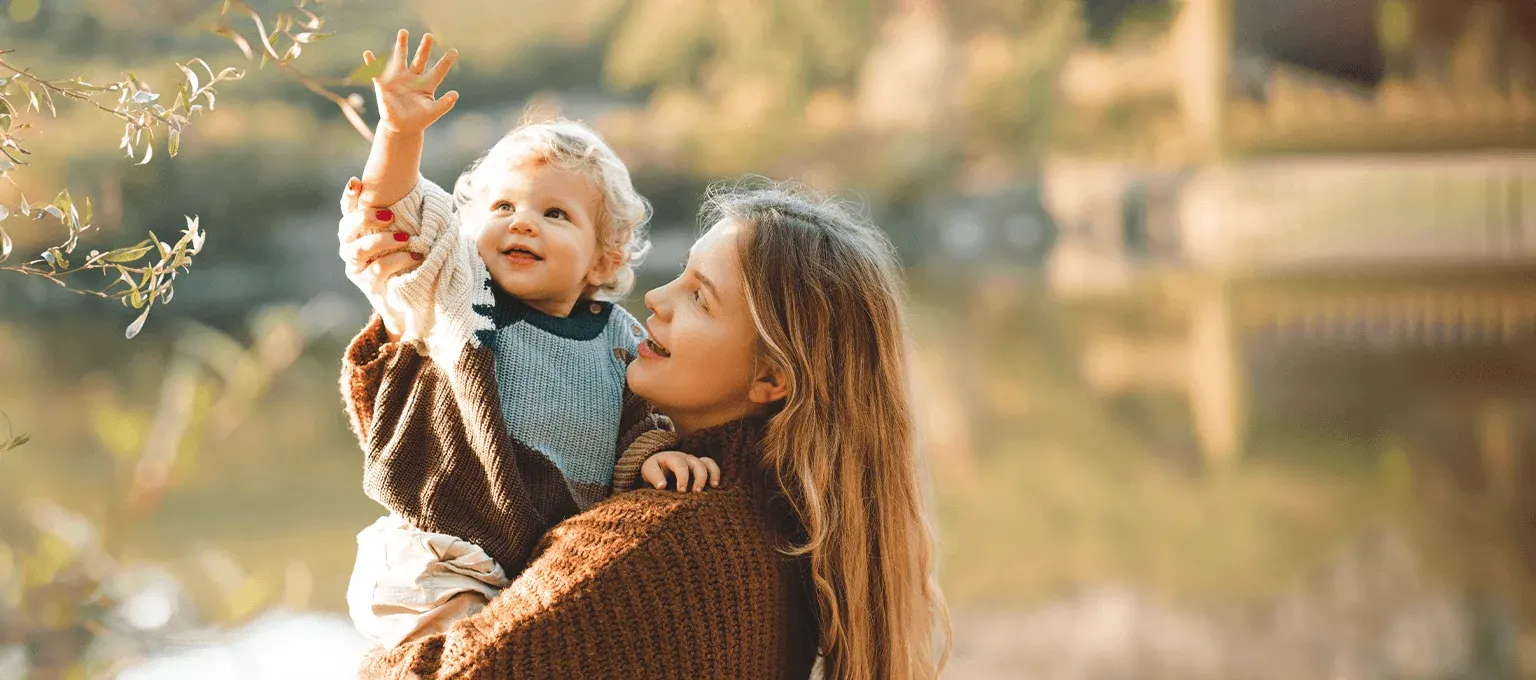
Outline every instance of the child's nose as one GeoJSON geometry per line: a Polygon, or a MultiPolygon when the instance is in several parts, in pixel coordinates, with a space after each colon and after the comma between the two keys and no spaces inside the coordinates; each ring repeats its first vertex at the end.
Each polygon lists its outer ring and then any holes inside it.
{"type": "Polygon", "coordinates": [[[520,211],[514,214],[508,225],[508,230],[514,233],[533,234],[537,233],[537,221],[533,214],[524,211],[520,211]]]}

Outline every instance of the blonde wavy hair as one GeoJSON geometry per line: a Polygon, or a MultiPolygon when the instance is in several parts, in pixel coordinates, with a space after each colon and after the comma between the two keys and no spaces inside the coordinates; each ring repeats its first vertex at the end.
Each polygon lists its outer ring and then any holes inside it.
{"type": "Polygon", "coordinates": [[[596,218],[600,251],[618,258],[619,264],[613,276],[595,291],[595,297],[610,299],[622,298],[632,290],[637,267],[650,249],[647,225],[652,213],[651,205],[635,190],[627,167],[606,142],[590,127],[573,120],[525,123],[513,129],[459,176],[454,188],[455,203],[461,209],[483,199],[489,182],[488,173],[513,171],[528,161],[540,161],[586,176],[598,190],[602,200],[596,218]]]}
{"type": "Polygon", "coordinates": [[[803,541],[786,547],[788,554],[808,557],[820,625],[824,676],[829,680],[906,680],[935,678],[947,659],[952,638],[947,609],[934,577],[930,528],[924,510],[909,391],[902,280],[894,248],[886,236],[854,210],[793,186],[756,181],[712,190],[703,209],[703,225],[728,220],[744,229],[740,254],[750,312],[762,345],[763,358],[781,369],[787,380],[787,396],[768,420],[763,444],[766,460],[804,529],[803,541]]]}

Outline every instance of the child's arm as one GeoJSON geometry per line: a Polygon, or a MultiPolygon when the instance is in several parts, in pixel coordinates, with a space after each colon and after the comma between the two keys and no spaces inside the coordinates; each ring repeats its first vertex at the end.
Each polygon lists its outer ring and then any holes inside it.
{"type": "MultiPolygon", "coordinates": [[[[343,260],[347,262],[349,278],[367,293],[384,321],[391,340],[425,339],[437,316],[435,306],[481,282],[472,271],[479,262],[462,254],[451,195],[419,176],[424,130],[452,108],[458,96],[455,91],[435,98],[435,92],[456,60],[457,52],[451,50],[428,70],[434,37],[425,34],[413,60],[407,64],[408,32],[401,30],[383,73],[373,79],[381,118],[362,180],[343,202],[343,210],[361,203],[385,230],[343,234],[343,260]]],[[[364,62],[372,64],[377,61],[372,52],[364,52],[364,62]]]]}
{"type": "MultiPolygon", "coordinates": [[[[424,35],[414,58],[408,64],[406,58],[409,42],[408,30],[398,31],[395,47],[382,74],[373,79],[380,120],[362,177],[364,205],[380,207],[393,205],[406,197],[415,185],[419,176],[425,129],[452,109],[458,98],[457,91],[451,91],[438,98],[435,93],[458,56],[452,49],[428,70],[434,37],[429,33],[424,35]]],[[[364,52],[364,62],[371,65],[376,59],[372,52],[364,52]]]]}

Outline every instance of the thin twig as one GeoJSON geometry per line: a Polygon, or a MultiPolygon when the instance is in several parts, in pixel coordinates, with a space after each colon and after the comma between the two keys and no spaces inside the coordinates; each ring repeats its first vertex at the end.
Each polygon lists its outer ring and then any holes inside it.
{"type": "MultiPolygon", "coordinates": [[[[91,97],[78,91],[58,87],[51,82],[39,78],[0,59],[0,66],[13,72],[31,82],[41,86],[46,90],[56,92],[71,99],[88,103],[103,111],[126,121],[130,124],[141,129],[147,127],[136,118],[117,110],[103,106],[91,97]]],[[[5,54],[12,50],[6,50],[0,54],[5,54]]]]}
{"type": "Polygon", "coordinates": [[[350,123],[367,141],[372,142],[373,134],[361,117],[346,99],[325,87],[319,80],[306,74],[285,61],[271,42],[259,13],[242,0],[231,0],[230,6],[243,11],[255,23],[262,48],[267,56],[273,60],[279,68],[297,80],[312,92],[329,100],[336,104],[350,123]]]}

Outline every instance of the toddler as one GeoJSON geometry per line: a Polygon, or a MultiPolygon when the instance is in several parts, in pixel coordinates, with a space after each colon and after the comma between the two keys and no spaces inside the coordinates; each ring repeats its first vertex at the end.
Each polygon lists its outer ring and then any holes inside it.
{"type": "MultiPolygon", "coordinates": [[[[379,314],[382,340],[369,346],[367,330],[348,350],[349,405],[365,451],[364,490],[392,512],[358,535],[359,551],[348,593],[350,613],[363,634],[388,647],[432,633],[480,609],[523,568],[539,537],[555,524],[611,494],[617,454],[639,434],[665,424],[626,388],[625,371],[644,335],[642,326],[622,308],[605,299],[625,295],[633,285],[633,267],[646,252],[649,209],[617,155],[590,128],[568,121],[518,126],[459,177],[452,195],[419,176],[424,131],[456,103],[457,93],[434,96],[457,55],[452,50],[428,70],[433,36],[425,35],[413,61],[407,63],[408,34],[401,30],[386,70],[374,81],[381,121],[360,184],[362,205],[389,206],[379,212],[421,264],[389,281],[379,314]],[[360,395],[360,376],[379,375],[387,353],[417,361],[404,377],[360,395]]],[[[667,466],[648,461],[641,476],[653,487],[666,485],[664,468],[697,470],[700,460],[670,451],[667,466]]],[[[689,485],[678,472],[679,491],[689,485]]]]}

